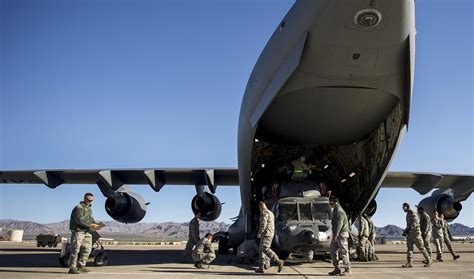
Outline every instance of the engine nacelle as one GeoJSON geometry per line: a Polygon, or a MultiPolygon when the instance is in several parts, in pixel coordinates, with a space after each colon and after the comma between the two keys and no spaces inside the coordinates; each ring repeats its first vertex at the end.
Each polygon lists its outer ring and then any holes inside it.
{"type": "Polygon", "coordinates": [[[218,198],[212,194],[207,192],[205,192],[195,196],[192,200],[191,206],[193,211],[197,216],[200,220],[207,221],[213,221],[217,219],[220,215],[222,207],[220,202],[218,198]]]}
{"type": "Polygon", "coordinates": [[[425,211],[432,217],[435,210],[439,213],[444,215],[444,217],[447,221],[451,221],[458,217],[462,208],[461,203],[453,200],[450,195],[440,194],[442,195],[437,195],[426,198],[419,202],[419,206],[423,207],[425,211]]]}
{"type": "Polygon", "coordinates": [[[372,217],[375,213],[377,209],[377,204],[374,198],[368,205],[364,211],[363,213],[367,214],[370,217],[372,217]]]}
{"type": "Polygon", "coordinates": [[[147,204],[141,196],[136,193],[132,192],[117,192],[114,196],[108,197],[105,203],[105,207],[107,214],[115,220],[119,222],[126,223],[136,223],[142,220],[146,214],[147,208],[147,204]]]}

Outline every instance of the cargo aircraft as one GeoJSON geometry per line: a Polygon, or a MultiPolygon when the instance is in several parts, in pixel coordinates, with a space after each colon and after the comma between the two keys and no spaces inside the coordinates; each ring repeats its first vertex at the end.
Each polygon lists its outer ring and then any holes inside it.
{"type": "Polygon", "coordinates": [[[124,169],[0,171],[0,183],[43,184],[53,189],[63,184],[96,184],[106,198],[105,211],[115,220],[125,223],[138,223],[147,213],[147,204],[143,197],[134,192],[130,185],[140,184],[149,185],[156,193],[166,185],[195,185],[197,195],[191,200],[191,209],[204,221],[211,221],[220,217],[221,203],[216,195],[217,186],[239,186],[242,206],[240,213],[228,232],[229,244],[236,247],[246,239],[254,239],[258,223],[258,202],[266,199],[272,184],[277,184],[277,201],[272,205],[276,215],[277,229],[274,245],[279,252],[304,254],[311,259],[311,252],[327,248],[331,232],[329,219],[331,212],[327,205],[327,196],[329,192],[338,197],[352,223],[360,213],[374,214],[376,209],[375,197],[381,187],[411,187],[422,195],[436,189],[431,195],[420,202],[430,214],[436,209],[450,221],[454,220],[462,210],[461,202],[467,199],[473,191],[474,179],[473,175],[458,175],[439,173],[387,172],[408,127],[414,79],[415,53],[415,0],[297,0],[279,24],[259,57],[249,78],[241,106],[238,128],[238,169],[212,168],[171,168],[124,169]]]}

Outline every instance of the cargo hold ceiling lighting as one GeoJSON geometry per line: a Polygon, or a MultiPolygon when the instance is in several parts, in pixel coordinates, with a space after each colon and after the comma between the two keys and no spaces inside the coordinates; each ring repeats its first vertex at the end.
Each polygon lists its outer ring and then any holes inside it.
{"type": "Polygon", "coordinates": [[[358,26],[364,28],[372,28],[376,26],[381,22],[382,16],[380,12],[378,10],[374,9],[365,9],[356,13],[354,17],[354,23],[358,26]]]}

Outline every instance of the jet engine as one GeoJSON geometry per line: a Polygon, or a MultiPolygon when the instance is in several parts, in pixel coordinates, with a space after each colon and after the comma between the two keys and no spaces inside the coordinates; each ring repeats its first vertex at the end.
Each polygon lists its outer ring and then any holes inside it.
{"type": "Polygon", "coordinates": [[[147,208],[147,204],[141,196],[136,193],[132,192],[116,192],[115,194],[107,198],[105,205],[106,213],[110,216],[115,220],[119,222],[126,223],[136,223],[142,220],[146,214],[147,208]]]}
{"type": "Polygon", "coordinates": [[[451,221],[458,217],[462,208],[462,206],[460,202],[453,200],[451,196],[444,194],[438,194],[440,195],[435,195],[426,198],[419,202],[419,206],[423,207],[426,212],[432,217],[434,211],[436,210],[440,213],[444,215],[444,217],[447,221],[451,221]]]}
{"type": "Polygon", "coordinates": [[[199,215],[197,216],[200,220],[207,221],[213,221],[217,219],[220,215],[222,207],[220,202],[218,198],[212,194],[207,192],[202,193],[198,194],[192,199],[191,205],[193,213],[199,215]]]}
{"type": "Polygon", "coordinates": [[[370,217],[372,217],[375,213],[377,209],[377,204],[374,198],[368,205],[364,211],[363,213],[367,214],[370,217]]]}

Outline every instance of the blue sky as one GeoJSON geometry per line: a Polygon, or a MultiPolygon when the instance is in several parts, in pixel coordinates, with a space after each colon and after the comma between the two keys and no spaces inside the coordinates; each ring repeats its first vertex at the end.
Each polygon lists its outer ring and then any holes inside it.
{"type": "MultiPolygon", "coordinates": [[[[294,1],[246,1],[195,1],[46,1],[0,0],[0,60],[0,169],[95,168],[198,167],[237,167],[237,127],[240,105],[249,75],[262,49],[280,20],[294,1]]],[[[417,0],[417,48],[415,84],[409,131],[405,136],[391,170],[474,174],[473,121],[473,3],[469,0],[417,0]]],[[[80,200],[84,192],[90,191],[96,194],[94,212],[96,219],[110,220],[103,207],[104,200],[96,186],[63,185],[54,191],[40,185],[0,185],[0,218],[29,220],[45,223],[67,219],[73,206],[80,200]]],[[[190,202],[195,193],[194,187],[168,186],[157,194],[146,186],[134,186],[151,204],[143,222],[186,221],[191,218],[190,202]]],[[[379,208],[373,221],[379,226],[389,224],[404,225],[404,217],[400,204],[405,201],[416,205],[421,198],[414,190],[381,190],[377,198],[379,208]]],[[[218,196],[225,204],[219,221],[230,222],[229,218],[237,215],[241,203],[237,187],[218,187],[218,196]]],[[[473,226],[474,201],[470,197],[457,221],[473,226]]]]}

